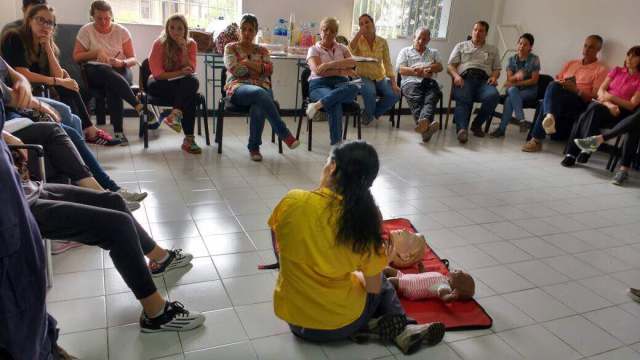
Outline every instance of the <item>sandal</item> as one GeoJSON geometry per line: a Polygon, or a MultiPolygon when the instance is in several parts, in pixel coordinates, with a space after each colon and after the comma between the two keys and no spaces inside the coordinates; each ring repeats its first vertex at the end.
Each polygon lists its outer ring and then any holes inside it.
{"type": "Polygon", "coordinates": [[[182,117],[183,116],[181,111],[177,109],[174,109],[169,115],[164,118],[164,123],[168,126],[173,130],[178,133],[182,131],[182,127],[181,123],[182,117]]]}
{"type": "Polygon", "coordinates": [[[202,153],[202,149],[196,144],[195,139],[193,136],[186,136],[181,147],[183,150],[191,154],[200,154],[202,153]]]}

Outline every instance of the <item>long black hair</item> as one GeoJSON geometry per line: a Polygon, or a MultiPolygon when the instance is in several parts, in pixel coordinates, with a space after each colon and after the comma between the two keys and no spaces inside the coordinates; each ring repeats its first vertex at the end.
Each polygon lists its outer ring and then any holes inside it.
{"type": "Polygon", "coordinates": [[[342,196],[342,200],[337,222],[337,243],[348,246],[356,253],[364,254],[373,250],[379,253],[382,247],[381,224],[381,216],[370,190],[371,186],[379,171],[379,160],[376,150],[369,144],[363,141],[353,141],[344,143],[333,148],[331,157],[336,167],[332,177],[336,192],[342,196]]]}

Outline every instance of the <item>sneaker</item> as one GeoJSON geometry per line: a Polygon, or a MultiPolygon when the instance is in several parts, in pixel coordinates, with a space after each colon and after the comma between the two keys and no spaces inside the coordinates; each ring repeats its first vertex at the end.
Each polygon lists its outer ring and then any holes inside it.
{"type": "Polygon", "coordinates": [[[114,134],[114,138],[119,141],[120,141],[119,145],[122,146],[128,146],[129,144],[128,140],[125,135],[124,133],[120,132],[121,133],[116,133],[114,134]]]}
{"type": "Polygon", "coordinates": [[[481,125],[476,125],[472,124],[472,125],[470,128],[470,129],[474,136],[479,137],[485,137],[485,134],[483,130],[481,125]]]}
{"type": "Polygon", "coordinates": [[[427,126],[429,127],[425,130],[427,131],[422,132],[422,141],[426,143],[427,142],[429,142],[432,137],[440,128],[439,122],[433,121],[427,126]]]}
{"type": "Polygon", "coordinates": [[[598,137],[594,136],[593,136],[581,139],[574,139],[574,142],[583,152],[590,153],[596,152],[599,146],[596,139],[598,137]]]}
{"type": "Polygon", "coordinates": [[[182,126],[181,122],[182,118],[182,112],[178,110],[173,110],[169,115],[164,118],[164,123],[168,126],[173,130],[179,134],[182,130],[182,126]]]}
{"type": "Polygon", "coordinates": [[[631,299],[637,302],[640,302],[640,290],[635,288],[629,288],[627,291],[628,294],[631,299]]]}
{"type": "Polygon", "coordinates": [[[319,102],[312,102],[307,105],[306,114],[309,119],[313,119],[315,115],[319,110],[317,107],[318,103],[319,102]]]}
{"type": "Polygon", "coordinates": [[[420,119],[421,120],[418,120],[415,129],[414,127],[414,131],[421,134],[428,130],[430,124],[428,119],[420,119]]]}
{"type": "Polygon", "coordinates": [[[173,249],[168,251],[169,255],[168,259],[161,263],[154,261],[150,261],[149,264],[150,271],[153,277],[161,276],[167,272],[174,269],[179,268],[186,266],[191,263],[193,259],[193,255],[185,252],[181,249],[173,249]]]}
{"type": "Polygon", "coordinates": [[[432,346],[438,344],[443,339],[445,332],[445,327],[443,323],[439,322],[434,322],[434,323],[415,325],[407,325],[405,329],[394,339],[394,342],[404,355],[412,354],[420,348],[423,343],[428,346],[432,346]]]}
{"type": "Polygon", "coordinates": [[[71,241],[61,240],[48,240],[51,241],[51,254],[53,255],[57,255],[65,252],[69,250],[74,248],[81,247],[83,244],[71,241]]]}
{"type": "Polygon", "coordinates": [[[161,126],[162,122],[160,119],[160,121],[158,120],[154,111],[149,111],[147,125],[148,129],[152,130],[156,130],[161,126]]]}
{"type": "Polygon", "coordinates": [[[576,162],[576,158],[570,155],[566,155],[564,159],[561,161],[561,165],[565,167],[572,167],[574,166],[576,162]]]}
{"type": "Polygon", "coordinates": [[[158,317],[150,318],[143,312],[140,317],[140,322],[141,332],[146,333],[152,333],[164,331],[185,331],[194,329],[201,326],[205,322],[205,317],[201,314],[197,312],[191,312],[185,309],[183,305],[179,302],[175,301],[165,303],[164,313],[158,317]]]}
{"type": "Polygon", "coordinates": [[[467,143],[468,139],[468,131],[465,129],[459,129],[457,133],[457,138],[459,142],[459,143],[463,144],[467,143]]]}
{"type": "Polygon", "coordinates": [[[140,202],[144,200],[147,197],[148,193],[146,192],[139,192],[141,193],[134,192],[130,192],[123,188],[122,188],[115,193],[117,193],[123,197],[123,199],[129,202],[140,202]]]}
{"type": "Polygon", "coordinates": [[[112,146],[119,145],[120,143],[119,139],[114,139],[110,134],[105,131],[101,129],[96,130],[96,135],[94,138],[90,139],[86,139],[86,142],[98,145],[108,146],[112,146]]]}
{"type": "Polygon", "coordinates": [[[369,332],[375,334],[383,341],[389,341],[393,340],[403,332],[407,325],[407,319],[405,314],[386,314],[378,318],[372,319],[368,322],[368,328],[369,332]]]}
{"type": "Polygon", "coordinates": [[[576,162],[579,163],[584,164],[588,162],[590,158],[591,154],[586,152],[580,152],[576,158],[576,162]]]}
{"type": "Polygon", "coordinates": [[[538,152],[542,150],[542,143],[541,141],[534,138],[530,140],[522,146],[521,150],[524,152],[538,152]]]}
{"type": "Polygon", "coordinates": [[[140,209],[141,206],[139,202],[135,202],[127,201],[126,203],[127,207],[130,212],[133,212],[139,209],[140,209]]]}
{"type": "Polygon", "coordinates": [[[191,137],[187,136],[183,141],[182,146],[181,144],[181,149],[188,153],[193,154],[201,154],[202,150],[197,144],[194,137],[192,135],[191,137]]]}
{"type": "Polygon", "coordinates": [[[617,170],[611,182],[613,184],[618,186],[622,186],[628,179],[629,177],[628,171],[617,170]]]}
{"type": "Polygon", "coordinates": [[[490,138],[497,138],[504,137],[505,135],[505,131],[499,128],[498,128],[489,134],[490,138]]]}
{"type": "Polygon", "coordinates": [[[300,141],[294,137],[293,136],[292,134],[288,134],[288,135],[284,140],[285,144],[287,145],[289,149],[293,149],[297,148],[300,144],[300,141]]]}
{"type": "Polygon", "coordinates": [[[549,113],[545,117],[542,122],[542,125],[546,133],[546,134],[550,135],[555,133],[556,132],[555,121],[555,116],[549,113]]]}
{"type": "Polygon", "coordinates": [[[262,161],[263,158],[259,150],[251,150],[250,153],[250,159],[253,161],[259,162],[262,161]]]}

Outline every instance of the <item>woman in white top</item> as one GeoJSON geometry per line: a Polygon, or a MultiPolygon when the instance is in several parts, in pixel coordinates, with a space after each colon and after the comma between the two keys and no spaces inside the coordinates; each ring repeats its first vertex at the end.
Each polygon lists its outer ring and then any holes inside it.
{"type": "Polygon", "coordinates": [[[98,0],[92,2],[90,12],[93,22],[84,25],[78,33],[73,54],[74,62],[83,63],[88,83],[91,88],[104,89],[106,96],[111,122],[114,127],[115,137],[121,141],[121,145],[129,145],[122,127],[123,113],[123,107],[122,100],[126,101],[139,112],[142,110],[142,105],[130,88],[132,78],[131,67],[137,64],[130,33],[126,28],[112,21],[113,15],[110,4],[106,1],[98,0]]]}

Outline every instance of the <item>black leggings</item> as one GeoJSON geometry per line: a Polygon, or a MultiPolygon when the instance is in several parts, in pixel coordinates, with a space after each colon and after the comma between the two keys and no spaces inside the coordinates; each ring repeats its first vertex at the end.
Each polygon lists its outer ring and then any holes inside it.
{"type": "Polygon", "coordinates": [[[93,125],[90,119],[90,116],[83,100],[79,92],[73,91],[68,89],[61,86],[56,86],[55,91],[58,95],[61,102],[65,104],[71,108],[71,112],[76,115],[81,119],[82,123],[82,128],[85,129],[93,125]]]}
{"type": "Polygon", "coordinates": [[[122,101],[124,100],[130,105],[134,107],[139,103],[130,86],[132,79],[132,74],[130,68],[117,69],[104,65],[99,65],[85,64],[84,66],[88,84],[92,88],[100,89],[105,92],[111,122],[115,132],[123,132],[123,118],[124,110],[122,101]]]}
{"type": "Polygon", "coordinates": [[[628,134],[624,143],[622,156],[621,165],[626,167],[630,166],[636,154],[640,140],[640,110],[637,110],[636,112],[624,118],[615,126],[611,129],[602,133],[603,139],[606,141],[621,135],[628,134]]]}
{"type": "Polygon", "coordinates": [[[199,81],[194,76],[187,76],[180,79],[171,81],[165,80],[156,80],[150,77],[147,83],[147,90],[151,95],[160,99],[165,103],[172,104],[173,108],[181,110],[183,114],[182,124],[185,135],[193,135],[194,131],[195,114],[196,108],[197,93],[199,86],[199,81]]]}
{"type": "Polygon", "coordinates": [[[43,237],[51,239],[70,240],[108,250],[115,267],[138,300],[153,294],[157,290],[147,266],[144,256],[153,250],[156,244],[129,212],[125,202],[120,195],[110,192],[101,192],[69,185],[45,184],[39,198],[30,207],[43,237]]]}
{"type": "MultiPolygon", "coordinates": [[[[62,127],[55,123],[49,122],[38,122],[14,132],[13,135],[17,137],[27,144],[37,144],[43,146],[45,155],[45,168],[47,181],[57,181],[64,182],[68,178],[73,182],[94,176],[84,162],[71,140],[62,127]]],[[[31,173],[38,173],[38,164],[35,156],[29,156],[28,166],[31,173]]]]}

